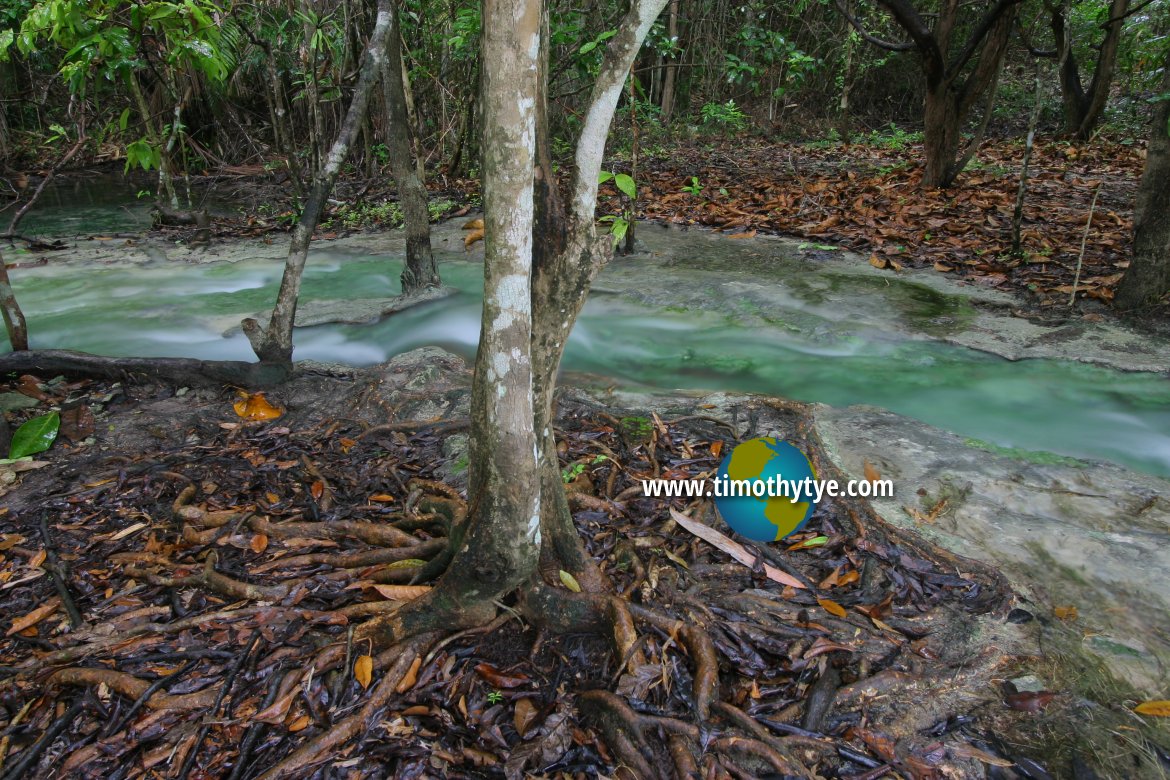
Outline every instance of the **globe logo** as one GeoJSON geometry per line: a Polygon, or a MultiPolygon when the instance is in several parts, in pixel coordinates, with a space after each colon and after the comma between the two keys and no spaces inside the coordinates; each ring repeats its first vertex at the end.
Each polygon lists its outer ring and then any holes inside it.
{"type": "Polygon", "coordinates": [[[793,502],[789,495],[779,495],[780,490],[764,491],[765,486],[791,485],[806,479],[816,480],[816,474],[807,456],[794,446],[774,437],[762,437],[743,442],[734,448],[719,465],[715,504],[722,518],[734,531],[754,541],[769,542],[779,540],[799,530],[815,510],[815,499],[802,494],[797,497],[803,500],[793,502]],[[751,482],[751,490],[728,490],[737,486],[729,482],[747,480],[751,482]]]}

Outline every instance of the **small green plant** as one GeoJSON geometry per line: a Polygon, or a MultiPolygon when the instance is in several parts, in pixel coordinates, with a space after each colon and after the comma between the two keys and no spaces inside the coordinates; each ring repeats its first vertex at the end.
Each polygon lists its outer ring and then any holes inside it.
{"type": "Polygon", "coordinates": [[[697,197],[701,195],[702,189],[699,178],[696,176],[692,176],[689,184],[685,185],[681,188],[681,191],[697,197]]]}
{"type": "Polygon", "coordinates": [[[389,151],[385,144],[379,143],[371,147],[371,152],[379,165],[384,166],[389,162],[389,151]]]}
{"type": "Polygon", "coordinates": [[[502,702],[504,698],[503,694],[500,691],[496,690],[488,693],[486,698],[489,703],[493,704],[498,704],[502,702]]]}
{"type": "Polygon", "coordinates": [[[705,103],[701,109],[701,117],[703,125],[711,125],[737,131],[745,128],[749,117],[736,105],[734,100],[730,99],[724,103],[712,102],[705,103]]]}
{"type": "Polygon", "coordinates": [[[431,220],[436,221],[440,219],[455,207],[454,202],[448,199],[443,200],[434,201],[428,203],[428,213],[431,220]]]}
{"type": "Polygon", "coordinates": [[[347,229],[355,229],[371,226],[397,227],[403,223],[403,213],[399,203],[387,201],[380,203],[347,204],[337,212],[336,216],[347,229]]]}
{"type": "Polygon", "coordinates": [[[615,246],[626,236],[633,216],[633,206],[637,196],[636,184],[633,178],[627,174],[603,171],[599,175],[599,185],[612,180],[617,188],[627,199],[620,215],[607,215],[601,218],[600,222],[611,224],[610,232],[614,239],[615,246]]]}
{"type": "Polygon", "coordinates": [[[892,121],[886,129],[871,131],[868,138],[869,143],[874,146],[897,151],[906,149],[910,144],[921,142],[923,138],[923,132],[908,132],[899,127],[892,121]]]}
{"type": "Polygon", "coordinates": [[[572,482],[576,479],[585,471],[588,466],[600,464],[609,458],[605,455],[597,455],[587,464],[583,462],[574,463],[569,467],[562,470],[562,479],[566,484],[572,482]]]}

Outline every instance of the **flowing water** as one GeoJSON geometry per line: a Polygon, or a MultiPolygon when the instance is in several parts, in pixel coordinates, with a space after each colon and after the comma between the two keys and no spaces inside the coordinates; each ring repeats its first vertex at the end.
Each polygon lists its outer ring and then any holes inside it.
{"type": "MultiPolygon", "coordinates": [[[[596,375],[625,388],[689,388],[749,391],[838,405],[870,403],[994,445],[1110,460],[1159,475],[1170,475],[1170,385],[1162,375],[1131,373],[1060,360],[1007,361],[984,353],[875,325],[874,316],[919,318],[925,330],[961,327],[966,305],[911,286],[887,291],[827,276],[810,282],[805,276],[760,285],[758,277],[726,272],[720,285],[711,281],[711,270],[674,269],[678,277],[661,278],[639,269],[638,260],[621,260],[604,270],[569,343],[564,369],[596,375]],[[629,293],[643,273],[647,301],[629,293]],[[716,300],[715,305],[692,306],[688,299],[716,300]],[[657,305],[658,298],[681,300],[681,305],[657,305]]],[[[262,312],[271,305],[282,267],[272,260],[209,265],[162,264],[143,267],[45,267],[14,270],[14,283],[29,320],[32,347],[77,349],[101,354],[250,360],[254,358],[244,336],[232,327],[241,316],[262,312]]],[[[444,281],[460,290],[455,296],[402,312],[374,325],[328,325],[297,329],[296,358],[369,365],[415,347],[433,344],[471,358],[478,338],[482,265],[447,252],[441,270],[444,281]]],[[[401,260],[326,248],[313,251],[305,277],[302,300],[333,300],[395,295],[401,260]]],[[[706,236],[683,239],[695,252],[704,253],[706,236]]]]}

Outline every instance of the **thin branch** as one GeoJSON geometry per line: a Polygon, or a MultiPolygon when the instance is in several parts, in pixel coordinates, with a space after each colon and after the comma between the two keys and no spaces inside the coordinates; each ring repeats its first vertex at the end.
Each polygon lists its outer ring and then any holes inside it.
{"type": "Polygon", "coordinates": [[[859,20],[850,13],[844,0],[835,0],[836,7],[846,20],[864,40],[885,50],[899,52],[915,50],[917,46],[913,41],[897,42],[887,41],[877,37],[866,31],[859,20]]]}

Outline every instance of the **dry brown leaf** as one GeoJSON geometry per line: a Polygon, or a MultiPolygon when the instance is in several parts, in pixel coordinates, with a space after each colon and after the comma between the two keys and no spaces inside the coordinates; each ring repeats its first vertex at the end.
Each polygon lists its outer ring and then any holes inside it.
{"type": "Polygon", "coordinates": [[[12,625],[5,634],[5,636],[11,636],[34,626],[57,610],[61,603],[60,598],[55,596],[49,599],[46,603],[14,621],[12,625]]]}
{"type": "Polygon", "coordinates": [[[417,681],[418,672],[421,666],[422,659],[421,656],[416,656],[404,676],[395,687],[396,693],[403,693],[413,687],[417,681]]]}
{"type": "Polygon", "coordinates": [[[724,442],[720,440],[711,443],[710,449],[713,457],[717,458],[719,457],[723,447],[724,442]]]}
{"type": "Polygon", "coordinates": [[[321,499],[325,489],[325,485],[323,481],[318,479],[313,482],[310,487],[310,493],[315,500],[321,499]]]}
{"type": "Polygon", "coordinates": [[[253,552],[258,554],[262,553],[267,549],[269,541],[267,536],[261,532],[253,535],[250,542],[250,548],[253,552]]]}
{"type": "Polygon", "coordinates": [[[372,681],[373,665],[373,658],[368,655],[361,655],[356,660],[354,666],[354,676],[363,689],[367,689],[372,681]]]}
{"type": "Polygon", "coordinates": [[[368,500],[371,502],[377,502],[386,503],[393,502],[396,500],[394,496],[387,494],[378,493],[370,496],[368,500]]]}
{"type": "Polygon", "coordinates": [[[515,701],[514,723],[517,733],[523,738],[532,724],[537,715],[537,709],[528,698],[522,698],[515,701]]]}
{"type": "Polygon", "coordinates": [[[483,230],[485,226],[482,218],[478,218],[467,221],[462,227],[463,230],[483,230]]]}
{"type": "Polygon", "coordinates": [[[47,553],[44,549],[40,549],[29,562],[29,566],[32,568],[40,568],[47,558],[47,553]]]}
{"type": "Polygon", "coordinates": [[[817,602],[824,610],[837,617],[842,618],[847,616],[847,611],[839,604],[829,599],[823,598],[817,598],[817,602]]]}
{"type": "Polygon", "coordinates": [[[865,480],[871,483],[877,483],[881,478],[880,471],[867,459],[863,460],[863,469],[865,480]]]}
{"type": "Polygon", "coordinates": [[[466,235],[464,239],[465,246],[465,250],[469,251],[472,246],[477,242],[483,240],[485,235],[484,231],[482,228],[476,229],[466,235]]]}
{"type": "Polygon", "coordinates": [[[1078,611],[1076,606],[1055,606],[1053,612],[1055,617],[1060,620],[1070,622],[1078,620],[1078,611]]]}
{"type": "Polygon", "coordinates": [[[744,232],[730,234],[727,238],[734,239],[746,239],[753,238],[757,233],[755,229],[744,232]]]}
{"type": "Polygon", "coordinates": [[[418,597],[430,591],[431,586],[390,585],[376,584],[372,586],[380,595],[389,600],[408,601],[418,597]]]}
{"type": "Polygon", "coordinates": [[[288,731],[291,733],[296,733],[306,728],[310,725],[311,721],[310,717],[306,714],[304,714],[294,720],[288,727],[288,731]]]}
{"type": "MultiPolygon", "coordinates": [[[[755,565],[757,559],[741,545],[718,531],[694,520],[671,507],[670,511],[671,517],[683,528],[726,553],[745,566],[751,567],[755,565]]],[[[805,589],[804,584],[790,575],[766,563],[763,565],[765,576],[778,583],[797,589],[805,589]]]]}

